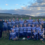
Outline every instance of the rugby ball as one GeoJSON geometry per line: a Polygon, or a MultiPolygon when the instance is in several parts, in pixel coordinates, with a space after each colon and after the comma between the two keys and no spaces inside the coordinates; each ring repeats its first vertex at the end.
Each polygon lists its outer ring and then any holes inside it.
{"type": "Polygon", "coordinates": [[[23,37],[23,41],[24,40],[27,38],[23,37]]]}

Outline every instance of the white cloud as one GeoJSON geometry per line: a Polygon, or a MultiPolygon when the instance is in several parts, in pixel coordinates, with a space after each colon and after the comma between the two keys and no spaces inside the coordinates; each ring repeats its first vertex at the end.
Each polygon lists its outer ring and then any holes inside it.
{"type": "Polygon", "coordinates": [[[40,16],[44,15],[45,11],[45,0],[40,1],[42,0],[40,0],[36,0],[38,1],[30,6],[28,6],[30,11],[32,11],[31,15],[39,16],[42,15],[40,16]]]}
{"type": "Polygon", "coordinates": [[[17,5],[19,4],[14,4],[17,5]]]}
{"type": "Polygon", "coordinates": [[[29,6],[21,6],[21,9],[25,10],[29,10],[28,9],[27,7],[29,6]]]}
{"type": "Polygon", "coordinates": [[[23,7],[25,6],[20,6],[23,7]]]}
{"type": "Polygon", "coordinates": [[[13,9],[16,10],[18,9],[13,9]]]}
{"type": "Polygon", "coordinates": [[[7,6],[8,6],[8,4],[4,4],[7,6]]]}

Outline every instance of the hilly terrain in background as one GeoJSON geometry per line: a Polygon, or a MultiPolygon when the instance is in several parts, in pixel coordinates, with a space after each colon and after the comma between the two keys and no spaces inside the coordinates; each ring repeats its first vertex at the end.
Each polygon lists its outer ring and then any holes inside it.
{"type": "Polygon", "coordinates": [[[16,17],[21,18],[30,18],[28,17],[37,18],[45,18],[45,16],[35,16],[27,15],[21,14],[23,15],[16,14],[4,13],[0,13],[0,18],[7,19],[12,18],[10,19],[14,18],[18,18],[16,17]]]}
{"type": "Polygon", "coordinates": [[[18,18],[16,17],[20,18],[23,17],[21,18],[26,18],[27,16],[27,18],[31,16],[27,15],[22,15],[16,14],[4,13],[0,13],[0,18],[8,18],[6,19],[11,18],[18,18]]]}

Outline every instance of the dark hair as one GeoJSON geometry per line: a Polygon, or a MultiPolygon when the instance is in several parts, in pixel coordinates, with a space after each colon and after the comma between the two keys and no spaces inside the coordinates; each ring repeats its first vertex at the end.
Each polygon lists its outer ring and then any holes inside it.
{"type": "Polygon", "coordinates": [[[24,24],[25,22],[26,21],[27,22],[27,20],[26,20],[25,19],[24,24]]]}

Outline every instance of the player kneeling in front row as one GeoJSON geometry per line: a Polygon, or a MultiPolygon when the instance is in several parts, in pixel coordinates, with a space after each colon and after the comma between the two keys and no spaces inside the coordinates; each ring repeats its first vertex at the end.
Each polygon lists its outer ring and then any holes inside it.
{"type": "Polygon", "coordinates": [[[16,33],[12,28],[12,31],[10,33],[10,39],[13,40],[18,40],[18,36],[17,38],[16,33]]]}
{"type": "Polygon", "coordinates": [[[37,33],[34,29],[33,38],[33,40],[37,40],[37,33]]]}

